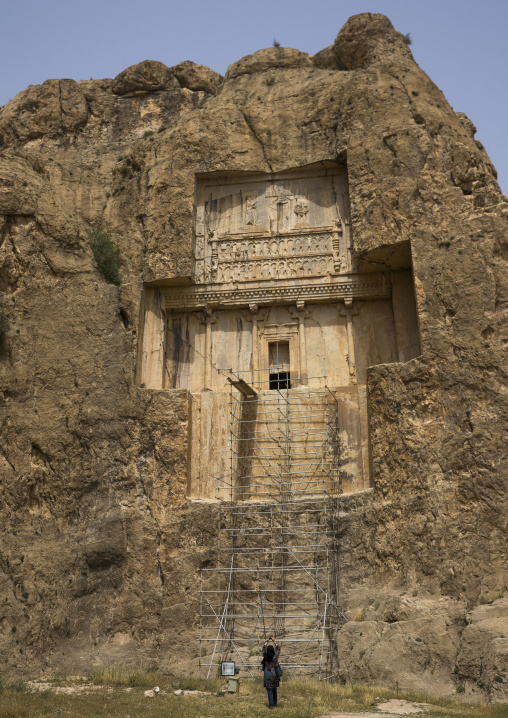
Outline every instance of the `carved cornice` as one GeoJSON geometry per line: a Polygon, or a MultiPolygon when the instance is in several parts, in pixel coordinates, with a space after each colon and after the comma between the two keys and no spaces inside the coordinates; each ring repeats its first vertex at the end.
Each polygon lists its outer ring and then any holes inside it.
{"type": "Polygon", "coordinates": [[[165,310],[177,310],[188,311],[207,307],[211,308],[248,307],[253,305],[266,306],[302,303],[310,304],[321,303],[333,303],[350,300],[382,299],[391,297],[391,287],[388,275],[380,273],[371,273],[361,275],[355,274],[326,277],[319,280],[306,279],[258,282],[235,284],[212,284],[162,288],[163,302],[165,310]]]}

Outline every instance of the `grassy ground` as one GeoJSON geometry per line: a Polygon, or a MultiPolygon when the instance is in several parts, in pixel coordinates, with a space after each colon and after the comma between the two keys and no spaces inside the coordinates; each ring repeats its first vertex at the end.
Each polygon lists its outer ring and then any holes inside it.
{"type": "MultiPolygon", "coordinates": [[[[57,676],[50,681],[50,688],[37,692],[21,681],[13,682],[0,681],[0,718],[48,718],[59,715],[63,718],[254,718],[267,715],[267,698],[261,680],[241,682],[240,694],[225,695],[221,690],[222,682],[194,679],[178,679],[162,676],[139,669],[135,670],[114,666],[96,670],[86,679],[70,679],[64,676],[57,676]],[[172,692],[178,688],[209,691],[213,695],[175,696],[172,692]],[[144,689],[160,686],[161,693],[154,698],[144,698],[144,689]],[[68,694],[56,692],[70,687],[76,692],[68,694]]],[[[375,709],[376,704],[395,697],[395,691],[358,684],[342,685],[329,685],[312,681],[294,680],[285,683],[283,679],[279,692],[279,705],[278,714],[282,713],[287,718],[317,718],[330,711],[342,711],[355,712],[375,709]]],[[[432,709],[418,715],[422,718],[432,717],[465,718],[508,718],[508,704],[492,706],[464,705],[458,701],[442,700],[420,695],[399,692],[399,697],[418,702],[433,703],[432,709]]]]}

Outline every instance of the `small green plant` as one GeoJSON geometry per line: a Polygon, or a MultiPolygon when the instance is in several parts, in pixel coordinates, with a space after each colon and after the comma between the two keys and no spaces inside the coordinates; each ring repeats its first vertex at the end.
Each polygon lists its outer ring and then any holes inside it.
{"type": "Polygon", "coordinates": [[[359,654],[359,657],[360,659],[365,655],[366,651],[365,649],[362,649],[359,654]]]}
{"type": "Polygon", "coordinates": [[[409,46],[410,45],[412,44],[412,41],[410,33],[408,31],[403,37],[405,44],[409,46]]]}
{"type": "Polygon", "coordinates": [[[121,283],[120,269],[119,250],[112,241],[110,233],[104,228],[99,226],[89,234],[89,243],[96,261],[99,269],[107,282],[117,285],[121,283]]]}
{"type": "Polygon", "coordinates": [[[411,94],[416,97],[417,96],[419,95],[419,92],[414,90],[413,90],[411,94]]]}
{"type": "Polygon", "coordinates": [[[126,177],[130,172],[130,167],[127,165],[125,164],[120,167],[120,172],[123,177],[126,177]]]}
{"type": "Polygon", "coordinates": [[[8,688],[12,691],[20,693],[26,693],[31,692],[27,684],[24,680],[20,679],[16,679],[8,684],[8,688]]]}
{"type": "Polygon", "coordinates": [[[460,694],[465,692],[465,688],[464,684],[460,683],[458,685],[457,683],[456,691],[459,695],[460,694]]]}
{"type": "Polygon", "coordinates": [[[503,677],[499,675],[497,675],[494,677],[494,681],[499,683],[503,683],[503,677]]]}
{"type": "MultiPolygon", "coordinates": [[[[452,245],[451,244],[450,240],[443,240],[438,243],[438,247],[444,247],[448,248],[452,245]]],[[[482,598],[481,596],[480,598],[482,598]]]]}
{"type": "Polygon", "coordinates": [[[273,76],[267,77],[265,81],[267,86],[273,86],[275,82],[275,76],[271,75],[273,76]]]}
{"type": "Polygon", "coordinates": [[[274,38],[273,43],[273,47],[278,48],[281,46],[279,41],[278,40],[274,38]]]}
{"type": "Polygon", "coordinates": [[[359,622],[360,622],[364,621],[364,612],[362,608],[361,608],[357,610],[354,616],[354,621],[359,622]]]}
{"type": "Polygon", "coordinates": [[[145,139],[153,135],[155,133],[151,130],[146,130],[143,135],[143,139],[144,137],[145,139]]]}
{"type": "Polygon", "coordinates": [[[9,321],[7,317],[4,313],[2,308],[0,306],[0,347],[4,343],[9,329],[10,325],[9,321]]]}

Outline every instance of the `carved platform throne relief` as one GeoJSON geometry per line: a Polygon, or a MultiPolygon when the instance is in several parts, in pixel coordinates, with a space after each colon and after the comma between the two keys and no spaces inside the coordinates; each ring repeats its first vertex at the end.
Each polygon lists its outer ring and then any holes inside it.
{"type": "Polygon", "coordinates": [[[277,175],[240,178],[209,177],[198,184],[195,231],[195,283],[229,283],[318,276],[349,271],[351,266],[346,174],[340,166],[324,169],[320,166],[316,173],[296,171],[277,175]]]}

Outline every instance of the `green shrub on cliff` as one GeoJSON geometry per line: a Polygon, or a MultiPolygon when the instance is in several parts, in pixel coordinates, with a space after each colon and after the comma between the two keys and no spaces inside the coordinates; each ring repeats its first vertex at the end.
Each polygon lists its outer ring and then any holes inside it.
{"type": "Polygon", "coordinates": [[[0,347],[4,343],[7,333],[9,329],[9,321],[1,306],[0,309],[0,347]]]}
{"type": "Polygon", "coordinates": [[[98,267],[105,279],[109,282],[117,285],[121,283],[119,254],[119,250],[114,243],[109,232],[100,226],[89,233],[89,243],[98,267]]]}

